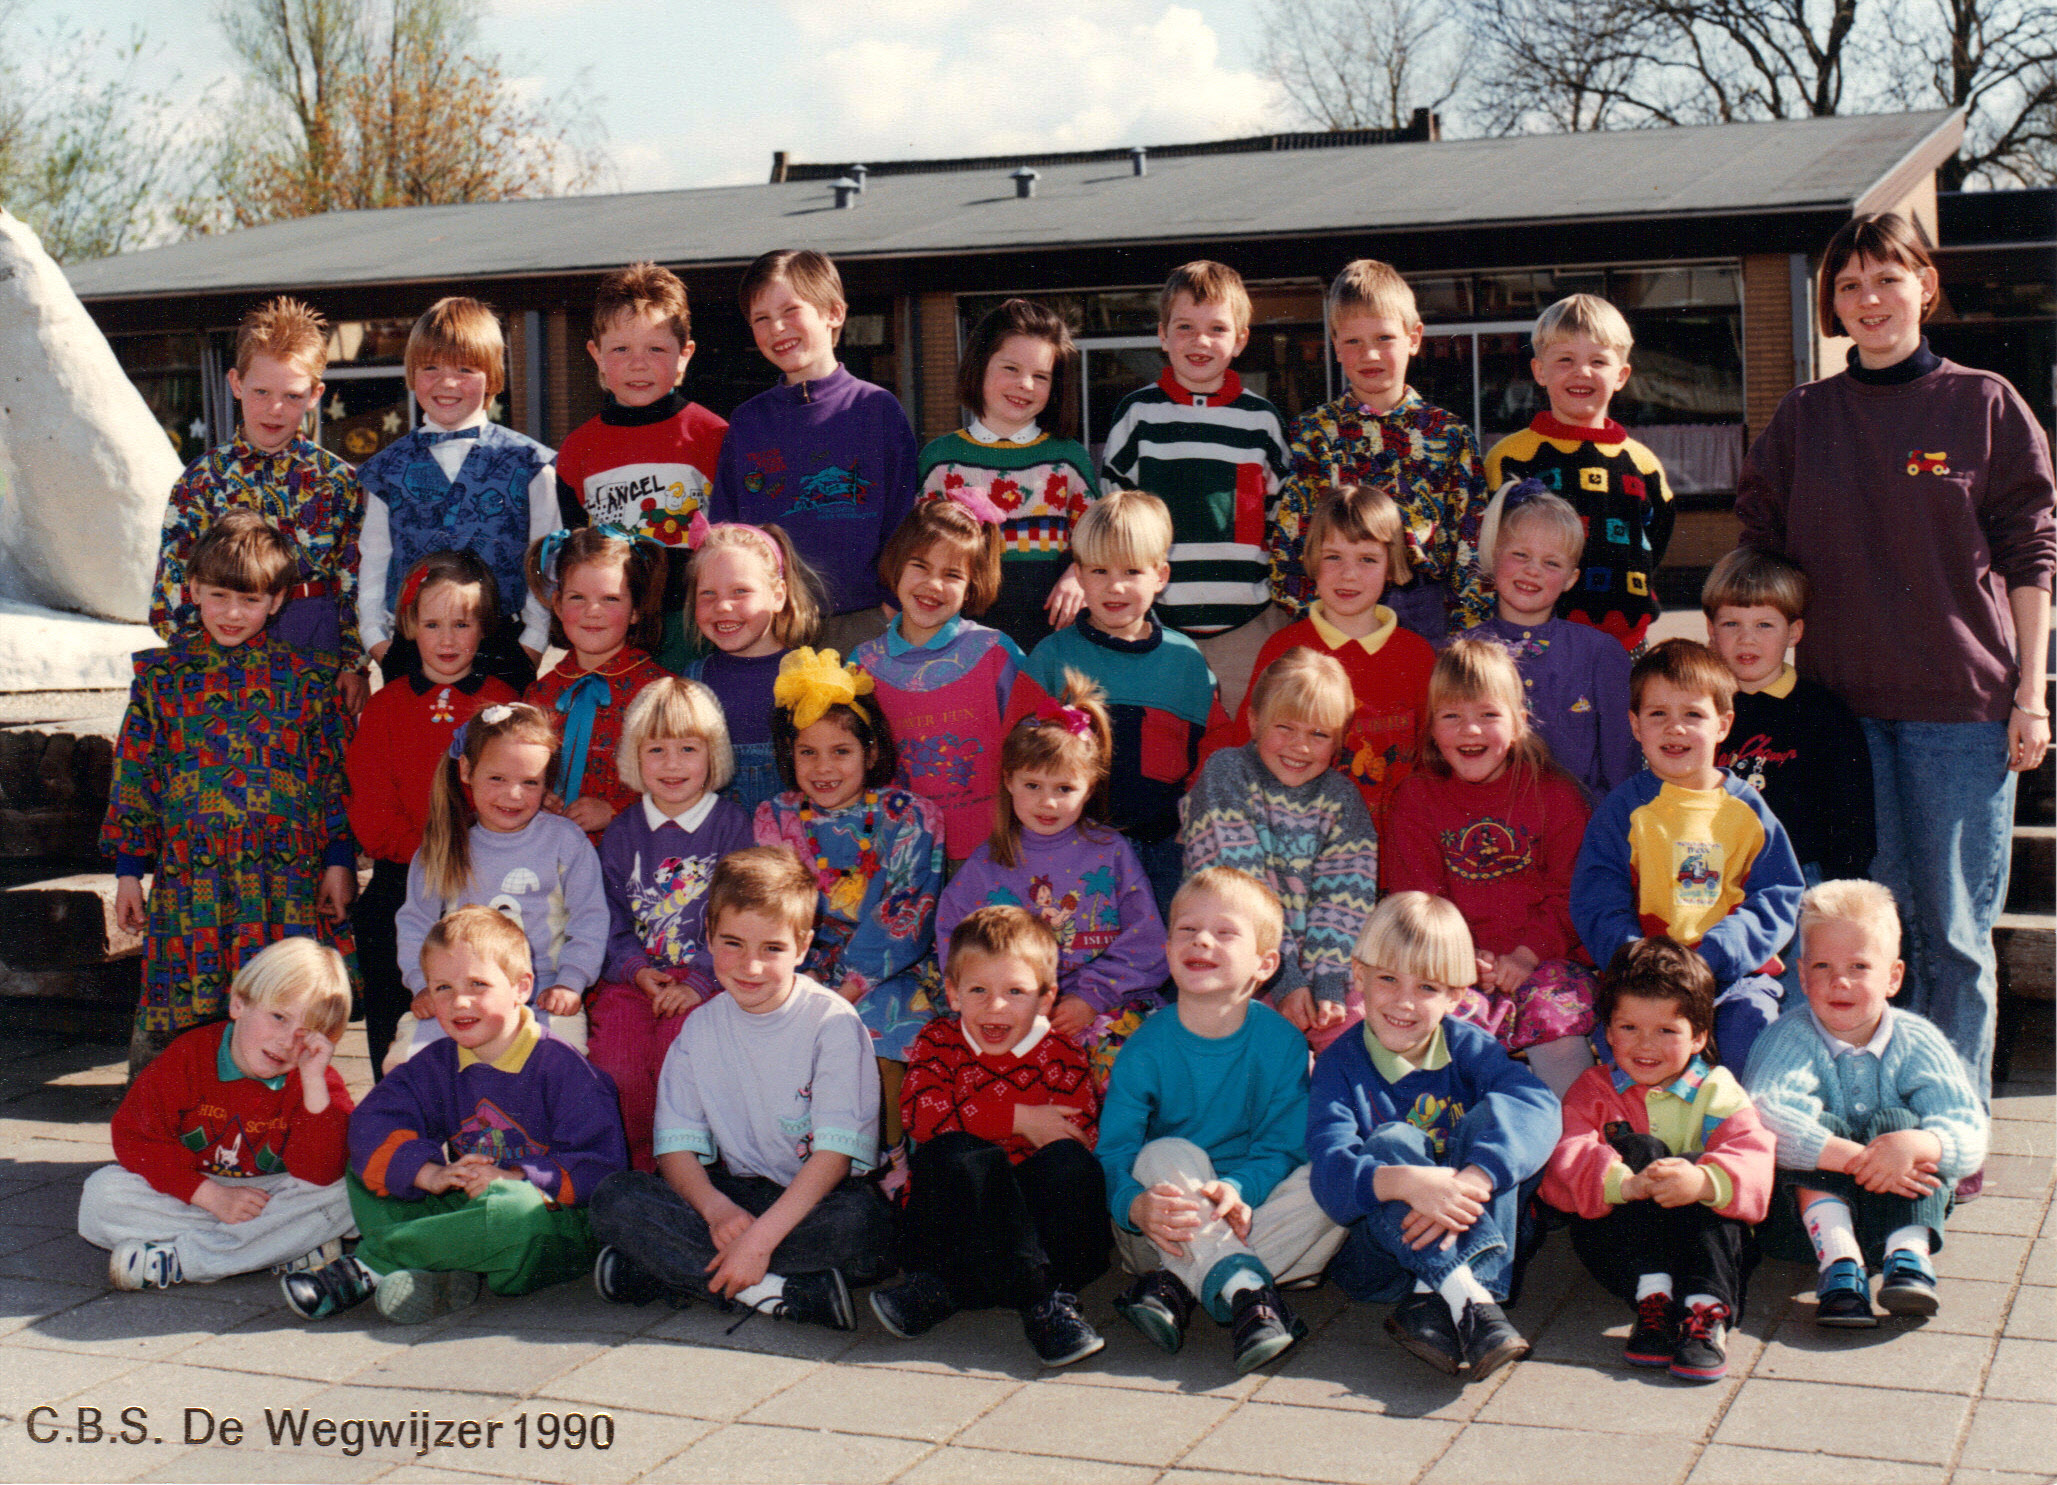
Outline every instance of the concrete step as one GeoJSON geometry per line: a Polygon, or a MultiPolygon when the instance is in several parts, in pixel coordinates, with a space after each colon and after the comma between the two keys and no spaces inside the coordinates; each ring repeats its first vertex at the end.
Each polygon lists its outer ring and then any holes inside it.
{"type": "Polygon", "coordinates": [[[110,873],[84,873],[37,881],[0,890],[0,958],[13,970],[36,971],[83,969],[139,955],[143,938],[118,926],[115,914],[116,878],[110,873]]]}
{"type": "Polygon", "coordinates": [[[2016,825],[2012,840],[2012,861],[2006,910],[2020,914],[2057,911],[2057,825],[2016,825]]]}
{"type": "Polygon", "coordinates": [[[119,727],[119,714],[94,716],[0,728],[0,859],[52,858],[56,863],[99,864],[98,833],[111,786],[114,741],[119,727]]]}
{"type": "Polygon", "coordinates": [[[2002,995],[2045,1000],[2057,999],[2057,912],[2001,914],[1994,929],[1994,944],[1998,960],[2002,995]]]}

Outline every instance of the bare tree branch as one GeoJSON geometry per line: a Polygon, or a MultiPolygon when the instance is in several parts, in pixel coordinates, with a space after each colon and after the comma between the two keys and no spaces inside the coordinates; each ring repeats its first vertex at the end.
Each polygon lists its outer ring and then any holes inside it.
{"type": "Polygon", "coordinates": [[[1305,121],[1326,129],[1405,126],[1416,108],[1440,109],[1456,92],[1461,69],[1442,0],[1265,0],[1260,67],[1305,121]]]}

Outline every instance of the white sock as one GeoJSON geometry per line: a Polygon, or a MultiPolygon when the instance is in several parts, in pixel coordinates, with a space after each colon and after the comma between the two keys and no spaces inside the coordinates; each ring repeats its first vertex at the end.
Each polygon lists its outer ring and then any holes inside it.
{"type": "Polygon", "coordinates": [[[1673,1281],[1670,1273],[1648,1273],[1639,1277],[1635,1297],[1637,1303],[1654,1294],[1669,1297],[1672,1292],[1673,1281]]]}
{"type": "Polygon", "coordinates": [[[1704,1305],[1711,1306],[1723,1303],[1713,1296],[1705,1293],[1696,1293],[1687,1296],[1683,1304],[1688,1311],[1696,1307],[1704,1305]]]}
{"type": "Polygon", "coordinates": [[[1531,1046],[1525,1051],[1530,1068],[1561,1100],[1580,1075],[1596,1063],[1589,1041],[1584,1036],[1569,1036],[1531,1046]]]}
{"type": "Polygon", "coordinates": [[[1253,1270],[1246,1267],[1237,1270],[1222,1286],[1220,1293],[1221,1302],[1231,1305],[1236,1295],[1247,1290],[1253,1291],[1263,1288],[1266,1280],[1253,1270]]]}
{"type": "Polygon", "coordinates": [[[1474,1302],[1492,1303],[1492,1296],[1477,1280],[1467,1265],[1459,1265],[1437,1288],[1452,1312],[1453,1319],[1461,1321],[1466,1304],[1474,1302]]]}
{"type": "Polygon", "coordinates": [[[1926,1225],[1909,1225],[1896,1230],[1887,1237],[1884,1248],[1887,1253],[1904,1250],[1911,1250],[1925,1257],[1931,1253],[1930,1230],[1926,1225]]]}
{"type": "Polygon", "coordinates": [[[755,1308],[767,1302],[782,1297],[785,1284],[784,1277],[774,1273],[767,1273],[764,1279],[738,1292],[734,1297],[735,1302],[749,1308],[755,1308]]]}
{"type": "Polygon", "coordinates": [[[1819,1266],[1824,1271],[1836,1261],[1847,1258],[1862,1265],[1862,1250],[1855,1231],[1852,1211],[1847,1202],[1832,1196],[1818,1196],[1802,1210],[1802,1220],[1816,1254],[1819,1266]]]}
{"type": "Polygon", "coordinates": [[[1416,1294],[1428,1294],[1436,1291],[1424,1281],[1417,1279],[1413,1285],[1412,1292],[1416,1294]]]}

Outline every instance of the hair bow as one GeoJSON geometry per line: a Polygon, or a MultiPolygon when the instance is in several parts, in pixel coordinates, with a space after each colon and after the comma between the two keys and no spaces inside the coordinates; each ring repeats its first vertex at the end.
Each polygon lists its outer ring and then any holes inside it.
{"type": "Polygon", "coordinates": [[[857,707],[858,698],[873,693],[873,678],[854,664],[844,665],[834,649],[804,647],[788,653],[781,662],[773,693],[775,704],[790,711],[796,731],[804,730],[818,721],[835,704],[857,707]]]}
{"type": "Polygon", "coordinates": [[[450,759],[457,760],[463,757],[467,745],[469,721],[457,726],[453,731],[447,755],[450,759]]]}
{"type": "Polygon", "coordinates": [[[415,605],[422,589],[427,572],[425,568],[418,567],[415,571],[409,574],[402,586],[398,600],[398,611],[404,613],[415,605]]]}
{"type": "Polygon", "coordinates": [[[959,506],[983,524],[1000,525],[1005,521],[1005,514],[990,497],[988,489],[967,484],[949,488],[942,492],[939,497],[959,506]]]}
{"type": "Polygon", "coordinates": [[[1040,706],[1033,715],[1037,725],[1059,725],[1075,736],[1090,738],[1093,732],[1092,719],[1089,713],[1082,708],[1067,706],[1051,701],[1040,706]]]}
{"type": "Polygon", "coordinates": [[[506,704],[494,704],[483,708],[471,718],[454,729],[448,755],[452,759],[461,759],[467,746],[469,727],[474,720],[488,726],[496,726],[508,720],[513,714],[513,708],[506,704]]]}
{"type": "Polygon", "coordinates": [[[1503,488],[1504,494],[1501,511],[1503,518],[1535,498],[1552,493],[1549,486],[1542,481],[1532,477],[1509,481],[1503,488]]]}
{"type": "Polygon", "coordinates": [[[559,586],[559,565],[563,545],[572,533],[566,529],[559,529],[545,535],[541,540],[538,556],[538,567],[547,588],[553,591],[559,586]]]}

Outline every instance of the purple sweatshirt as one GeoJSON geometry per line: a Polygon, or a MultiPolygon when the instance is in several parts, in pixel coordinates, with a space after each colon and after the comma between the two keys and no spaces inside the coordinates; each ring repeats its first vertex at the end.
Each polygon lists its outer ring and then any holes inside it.
{"type": "Polygon", "coordinates": [[[1536,626],[1519,625],[1493,616],[1464,635],[1495,641],[1510,653],[1522,678],[1530,720],[1560,766],[1584,787],[1590,800],[1598,801],[1642,768],[1642,756],[1629,727],[1629,681],[1631,666],[1627,653],[1612,635],[1588,625],[1555,618],[1536,626]]]}
{"type": "Polygon", "coordinates": [[[626,984],[642,969],[697,970],[711,982],[711,964],[704,938],[705,899],[713,870],[723,856],[754,844],[751,817],[741,806],[710,793],[678,819],[665,818],[646,799],[619,813],[603,834],[599,855],[611,923],[603,978],[626,984]]]}
{"type": "Polygon", "coordinates": [[[1049,837],[1024,829],[1018,833],[1018,867],[1009,870],[994,863],[989,843],[976,848],[937,900],[936,942],[946,950],[950,932],[975,909],[990,904],[1018,905],[1041,917],[1054,930],[1060,947],[1059,980],[1061,994],[1077,996],[1101,1012],[1137,998],[1163,1004],[1158,992],[1168,975],[1165,930],[1135,851],[1125,838],[1104,826],[1073,827],[1049,837]]]}
{"type": "Polygon", "coordinates": [[[857,378],[840,364],[832,374],[813,382],[777,385],[743,403],[735,412],[722,447],[711,499],[711,520],[779,524],[828,586],[827,613],[838,614],[881,604],[891,598],[874,571],[885,542],[913,507],[919,450],[908,417],[893,393],[857,378]]]}

